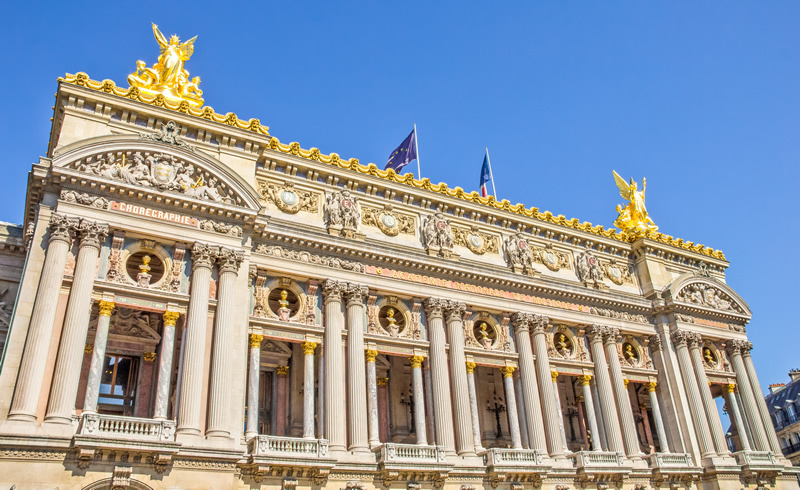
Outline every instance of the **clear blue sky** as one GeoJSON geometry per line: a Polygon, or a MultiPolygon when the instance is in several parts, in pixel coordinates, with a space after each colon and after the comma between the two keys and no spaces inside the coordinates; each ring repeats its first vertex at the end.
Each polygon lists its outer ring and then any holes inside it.
{"type": "Polygon", "coordinates": [[[0,36],[6,52],[0,86],[4,184],[0,199],[0,220],[21,222],[29,165],[45,153],[57,76],[86,70],[94,80],[111,79],[124,86],[138,58],[153,64],[158,52],[149,24],[156,21],[166,35],[199,36],[187,70],[201,77],[207,103],[222,113],[233,111],[243,118],[258,117],[280,140],[381,164],[417,122],[423,177],[476,191],[485,145],[490,149],[499,197],[610,227],[620,200],[610,172],[614,168],[626,178],[647,176],[647,209],[663,232],[722,249],[732,263],[727,280],[748,301],[755,314],[749,332],[762,385],[786,381],[789,368],[799,368],[796,289],[799,275],[797,210],[800,145],[800,2],[408,2],[352,3],[334,2],[191,2],[109,3],[51,2],[47,4],[11,2],[4,9],[6,22],[0,36]]]}

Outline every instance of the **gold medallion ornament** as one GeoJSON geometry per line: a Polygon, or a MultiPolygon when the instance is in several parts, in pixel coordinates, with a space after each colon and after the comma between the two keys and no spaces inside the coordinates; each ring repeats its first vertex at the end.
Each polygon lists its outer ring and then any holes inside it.
{"type": "Polygon", "coordinates": [[[619,188],[621,197],[629,202],[624,209],[621,204],[617,206],[618,217],[614,223],[624,234],[636,237],[641,237],[646,235],[651,232],[655,232],[659,229],[649,217],[645,205],[645,197],[646,179],[643,178],[641,191],[637,191],[637,183],[631,178],[630,183],[626,183],[624,179],[618,174],[612,170],[616,184],[619,188]]]}
{"type": "Polygon", "coordinates": [[[200,77],[189,78],[189,73],[184,67],[186,61],[190,59],[193,53],[193,45],[198,36],[196,36],[182,43],[177,35],[172,35],[169,40],[162,34],[154,22],[152,26],[154,35],[160,47],[160,53],[156,64],[149,68],[144,61],[137,61],[137,70],[127,77],[131,87],[135,87],[145,94],[154,96],[160,94],[166,99],[172,102],[187,101],[190,106],[198,108],[203,105],[202,90],[199,89],[200,77]]]}

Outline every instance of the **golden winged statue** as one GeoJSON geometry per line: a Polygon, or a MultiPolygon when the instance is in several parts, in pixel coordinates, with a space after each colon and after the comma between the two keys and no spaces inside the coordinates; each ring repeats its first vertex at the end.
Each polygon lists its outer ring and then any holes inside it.
{"type": "Polygon", "coordinates": [[[129,86],[136,87],[145,94],[152,95],[160,94],[173,102],[185,100],[193,107],[199,107],[203,106],[202,92],[199,88],[200,77],[189,78],[189,74],[183,65],[192,57],[196,36],[182,43],[177,35],[172,35],[168,41],[153,22],[152,27],[154,35],[160,47],[160,53],[156,64],[149,68],[144,61],[137,61],[137,71],[128,76],[129,86]]]}
{"type": "Polygon", "coordinates": [[[628,202],[627,206],[617,205],[618,216],[614,223],[623,233],[636,237],[640,237],[645,235],[650,232],[654,232],[659,229],[649,217],[645,205],[645,197],[646,179],[643,178],[641,192],[637,188],[637,183],[631,178],[628,184],[619,174],[612,170],[616,184],[619,188],[621,197],[628,202]]]}

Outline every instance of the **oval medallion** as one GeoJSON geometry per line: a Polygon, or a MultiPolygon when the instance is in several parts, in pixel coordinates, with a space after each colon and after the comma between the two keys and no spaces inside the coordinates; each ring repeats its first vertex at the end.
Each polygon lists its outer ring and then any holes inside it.
{"type": "Polygon", "coordinates": [[[283,190],[280,195],[281,200],[288,206],[292,206],[298,202],[298,198],[297,194],[291,191],[287,190],[283,190]]]}
{"type": "Polygon", "coordinates": [[[381,216],[381,220],[384,225],[388,228],[393,228],[397,223],[395,217],[389,214],[382,214],[381,216]]]}

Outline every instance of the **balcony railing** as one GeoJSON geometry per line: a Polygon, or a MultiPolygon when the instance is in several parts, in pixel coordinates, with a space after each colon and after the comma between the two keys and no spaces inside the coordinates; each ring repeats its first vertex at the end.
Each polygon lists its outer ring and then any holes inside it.
{"type": "Polygon", "coordinates": [[[509,466],[539,466],[543,464],[544,454],[538,450],[522,449],[493,448],[488,450],[484,454],[484,463],[488,466],[500,467],[509,466]]]}
{"type": "Polygon", "coordinates": [[[328,458],[328,441],[323,439],[307,439],[264,435],[260,435],[251,439],[248,445],[251,456],[263,458],[328,458]]]}
{"type": "Polygon", "coordinates": [[[389,443],[385,443],[379,447],[379,463],[427,464],[442,464],[446,463],[446,457],[444,447],[440,446],[389,443]]]}
{"type": "Polygon", "coordinates": [[[573,454],[572,458],[578,468],[622,468],[625,463],[625,459],[622,453],[598,451],[580,451],[573,454]]]}
{"type": "Polygon", "coordinates": [[[738,463],[743,466],[762,466],[766,465],[770,466],[779,464],[774,454],[770,451],[740,451],[735,454],[738,463]]]}
{"type": "Polygon", "coordinates": [[[782,448],[782,451],[785,456],[789,456],[789,455],[794,453],[800,451],[800,443],[793,443],[782,448]]]}
{"type": "Polygon", "coordinates": [[[78,434],[82,436],[103,436],[111,438],[141,440],[157,442],[173,442],[175,438],[176,422],[171,420],[159,420],[89,413],[83,413],[81,417],[78,434]]]}
{"type": "Polygon", "coordinates": [[[654,453],[647,457],[650,463],[651,468],[667,469],[678,468],[689,468],[693,467],[693,462],[690,455],[686,453],[654,453]]]}
{"type": "Polygon", "coordinates": [[[775,429],[778,430],[785,428],[792,425],[796,423],[800,420],[797,415],[787,416],[789,415],[785,415],[780,418],[779,422],[776,424],[775,429]]]}

